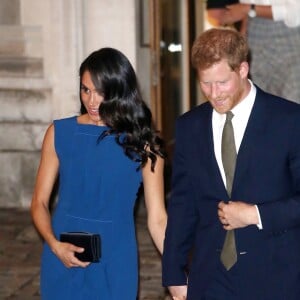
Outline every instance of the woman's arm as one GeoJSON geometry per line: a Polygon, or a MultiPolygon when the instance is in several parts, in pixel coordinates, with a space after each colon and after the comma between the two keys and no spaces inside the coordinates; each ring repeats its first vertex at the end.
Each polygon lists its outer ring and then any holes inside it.
{"type": "Polygon", "coordinates": [[[207,20],[212,26],[217,27],[222,26],[225,24],[224,21],[225,14],[227,10],[225,9],[227,8],[210,8],[212,9],[207,9],[206,14],[207,20]]]}
{"type": "MultiPolygon", "coordinates": [[[[246,34],[247,32],[248,18],[248,14],[251,8],[251,4],[246,4],[238,3],[236,4],[228,5],[224,11],[221,17],[219,17],[219,23],[224,26],[227,25],[231,25],[236,24],[240,22],[239,30],[242,34],[246,34]]],[[[273,19],[272,8],[270,5],[264,6],[266,5],[256,5],[255,8],[256,13],[257,17],[260,17],[269,19],[273,19]]]]}
{"type": "Polygon", "coordinates": [[[271,19],[275,21],[282,21],[289,27],[296,27],[300,25],[300,0],[282,0],[280,1],[276,0],[262,1],[254,0],[256,1],[244,0],[240,0],[245,7],[250,6],[249,2],[255,4],[256,16],[264,18],[271,19]]]}
{"type": "MultiPolygon", "coordinates": [[[[223,24],[231,24],[242,20],[248,17],[248,14],[251,8],[250,4],[237,3],[239,4],[234,4],[226,6],[226,12],[223,17],[223,24]]],[[[269,19],[273,19],[272,7],[269,5],[255,5],[256,16],[269,19]]]]}
{"type": "Polygon", "coordinates": [[[51,224],[51,218],[49,208],[49,200],[57,177],[59,164],[58,158],[54,146],[54,127],[52,123],[48,128],[44,138],[40,163],[37,174],[35,187],[31,204],[31,214],[35,225],[38,231],[54,253],[58,256],[67,267],[78,266],[86,267],[89,264],[81,262],[74,256],[74,251],[82,252],[83,249],[67,243],[62,243],[55,238],[51,224]]]}
{"type": "Polygon", "coordinates": [[[227,6],[223,8],[213,8],[207,9],[206,14],[207,19],[210,24],[215,27],[226,26],[231,26],[235,28],[242,33],[245,33],[247,18],[247,13],[232,17],[230,13],[230,9],[226,8],[231,6],[227,6]]]}
{"type": "Polygon", "coordinates": [[[155,167],[154,172],[151,171],[151,161],[149,160],[142,170],[144,189],[144,193],[147,212],[148,217],[147,218],[148,228],[150,232],[152,238],[158,250],[162,253],[163,251],[163,245],[165,234],[166,225],[167,219],[167,215],[165,207],[164,194],[164,179],[163,175],[164,165],[164,160],[157,156],[157,161],[155,167]]]}
{"type": "Polygon", "coordinates": [[[43,143],[40,163],[39,168],[37,174],[35,187],[31,204],[31,212],[34,223],[39,232],[44,239],[48,244],[53,251],[54,248],[57,241],[53,233],[51,225],[51,218],[49,210],[49,203],[54,184],[57,177],[58,169],[59,162],[54,148],[54,128],[53,123],[47,130],[44,139],[43,143]]]}

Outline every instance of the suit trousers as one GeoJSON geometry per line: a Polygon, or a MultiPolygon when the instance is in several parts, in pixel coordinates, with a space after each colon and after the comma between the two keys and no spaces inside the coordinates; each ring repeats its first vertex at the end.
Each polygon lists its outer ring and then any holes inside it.
{"type": "Polygon", "coordinates": [[[211,284],[205,294],[201,299],[202,300],[238,300],[237,294],[237,290],[235,286],[237,280],[235,280],[237,275],[236,272],[236,266],[233,266],[228,272],[225,268],[222,263],[219,263],[218,266],[215,276],[211,284]]]}

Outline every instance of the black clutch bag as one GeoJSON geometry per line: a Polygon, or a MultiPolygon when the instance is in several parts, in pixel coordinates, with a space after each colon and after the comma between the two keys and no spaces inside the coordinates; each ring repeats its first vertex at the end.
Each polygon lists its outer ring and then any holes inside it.
{"type": "Polygon", "coordinates": [[[81,261],[86,262],[94,262],[92,263],[99,262],[101,255],[101,239],[99,234],[97,234],[86,232],[62,232],[60,235],[60,241],[63,242],[67,242],[76,246],[81,247],[85,249],[84,252],[80,253],[75,252],[75,256],[81,261]]]}

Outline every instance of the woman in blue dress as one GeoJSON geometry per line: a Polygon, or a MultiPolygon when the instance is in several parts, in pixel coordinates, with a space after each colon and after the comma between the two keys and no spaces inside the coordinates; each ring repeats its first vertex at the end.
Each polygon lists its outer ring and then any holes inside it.
{"type": "Polygon", "coordinates": [[[44,241],[41,265],[41,295],[43,300],[52,299],[89,299],[114,300],[118,299],[133,300],[137,298],[138,282],[138,263],[134,219],[134,206],[141,183],[143,183],[149,230],[158,250],[162,252],[166,218],[164,202],[163,171],[164,157],[161,140],[152,126],[152,117],[150,111],[142,99],[135,73],[128,59],[118,50],[111,48],[103,48],[89,55],[82,63],[80,69],[80,89],[81,115],[54,121],[48,128],[44,138],[41,157],[31,207],[32,218],[44,241]],[[99,263],[83,262],[76,258],[75,253],[82,253],[85,249],[69,243],[59,241],[60,232],[75,232],[79,231],[95,233],[101,235],[101,258],[99,263]],[[59,187],[58,200],[52,217],[49,208],[49,201],[56,179],[59,178],[59,187]]]}

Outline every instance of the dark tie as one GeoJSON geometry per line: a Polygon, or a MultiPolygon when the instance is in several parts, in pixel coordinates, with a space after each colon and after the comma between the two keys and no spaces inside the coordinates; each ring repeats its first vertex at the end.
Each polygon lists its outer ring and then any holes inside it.
{"type": "MultiPolygon", "coordinates": [[[[237,154],[235,144],[233,127],[231,121],[234,115],[231,111],[226,113],[226,119],[222,135],[222,143],[221,147],[223,167],[225,172],[226,180],[226,187],[229,197],[231,197],[231,193],[234,174],[237,154]]],[[[234,230],[228,230],[225,239],[221,253],[221,261],[224,265],[228,271],[237,261],[237,254],[235,240],[234,230]]]]}

